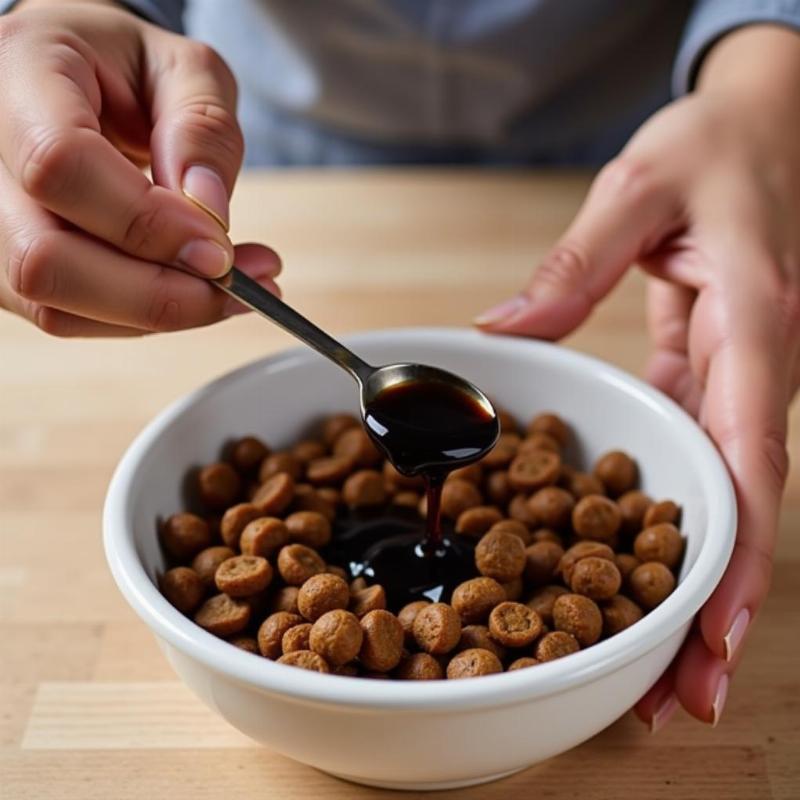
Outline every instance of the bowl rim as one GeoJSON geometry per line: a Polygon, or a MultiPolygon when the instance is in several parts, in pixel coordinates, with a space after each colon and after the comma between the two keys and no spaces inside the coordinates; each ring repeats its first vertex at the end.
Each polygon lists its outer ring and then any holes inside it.
{"type": "Polygon", "coordinates": [[[320,358],[303,345],[270,355],[234,369],[172,402],[145,426],[125,451],[110,481],[103,512],[103,540],[107,560],[118,588],[137,614],[159,638],[211,670],[268,694],[279,694],[301,701],[363,708],[430,712],[437,710],[464,711],[484,707],[497,707],[556,693],[598,679],[649,652],[688,624],[719,582],[732,553],[736,529],[736,501],[730,477],[716,448],[694,420],[668,397],[629,373],[596,358],[559,345],[511,336],[488,335],[467,328],[415,327],[365,331],[342,338],[351,346],[408,343],[471,346],[490,354],[494,349],[559,362],[561,367],[584,371],[636,398],[671,422],[676,436],[684,439],[698,465],[698,473],[704,476],[704,494],[716,499],[708,508],[708,531],[694,565],[672,594],[631,628],[568,657],[569,670],[560,659],[530,669],[484,677],[480,682],[468,681],[403,682],[362,679],[316,673],[278,664],[234,647],[200,628],[168,603],[146,572],[136,550],[129,490],[145,456],[164,430],[193,404],[253,372],[280,368],[320,358]]]}

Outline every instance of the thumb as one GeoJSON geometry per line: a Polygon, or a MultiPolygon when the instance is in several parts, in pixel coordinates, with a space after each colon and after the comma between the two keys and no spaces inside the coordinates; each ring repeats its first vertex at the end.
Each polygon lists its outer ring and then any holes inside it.
{"type": "Polygon", "coordinates": [[[487,331],[557,339],[569,333],[587,317],[595,304],[606,295],[632,263],[654,249],[680,222],[679,206],[669,186],[657,177],[653,168],[624,156],[606,165],[595,180],[583,205],[564,236],[544,258],[524,291],[478,316],[474,323],[487,331]]]}
{"type": "Polygon", "coordinates": [[[227,229],[229,221],[229,200],[243,157],[243,139],[236,117],[236,84],[232,74],[220,56],[207,45],[160,32],[153,34],[155,43],[149,77],[153,126],[150,145],[153,176],[156,183],[171,188],[181,190],[213,216],[227,229]]]}

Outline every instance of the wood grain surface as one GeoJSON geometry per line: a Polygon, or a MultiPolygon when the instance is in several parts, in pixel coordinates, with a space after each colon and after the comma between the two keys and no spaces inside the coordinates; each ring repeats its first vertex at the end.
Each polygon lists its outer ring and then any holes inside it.
{"type": "MultiPolygon", "coordinates": [[[[0,721],[0,797],[12,799],[243,798],[375,799],[392,793],[349,785],[256,746],[207,710],[174,677],[150,634],[117,593],[102,554],[100,516],[104,493],[114,465],[134,435],[166,403],[226,370],[294,343],[286,335],[250,315],[199,331],[122,341],[69,341],[50,338],[6,314],[0,314],[0,721]]],[[[248,174],[241,180],[233,207],[233,239],[270,242],[285,258],[284,293],[291,302],[335,333],[389,326],[468,324],[473,314],[516,290],[574,213],[589,182],[585,175],[443,171],[298,172],[248,174]]],[[[798,571],[800,567],[800,471],[795,467],[789,479],[771,595],[753,630],[721,723],[713,730],[681,713],[654,737],[630,714],[587,743],[561,756],[496,784],[439,794],[443,798],[704,798],[800,798],[800,657],[798,571]]],[[[569,344],[637,372],[646,358],[642,276],[632,273],[569,344]]],[[[800,408],[794,407],[790,453],[800,454],[800,408]]]]}

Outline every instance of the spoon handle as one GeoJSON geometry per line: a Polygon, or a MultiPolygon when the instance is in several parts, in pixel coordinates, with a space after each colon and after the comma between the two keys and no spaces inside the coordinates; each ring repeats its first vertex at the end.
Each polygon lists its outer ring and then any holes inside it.
{"type": "Polygon", "coordinates": [[[373,370],[372,366],[365,362],[344,346],[237,268],[233,267],[226,275],[213,281],[222,290],[278,325],[347,371],[361,385],[373,370]]]}

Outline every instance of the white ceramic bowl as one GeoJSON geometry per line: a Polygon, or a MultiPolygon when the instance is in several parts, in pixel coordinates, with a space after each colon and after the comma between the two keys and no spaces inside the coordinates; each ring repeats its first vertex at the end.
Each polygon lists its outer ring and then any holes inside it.
{"type": "Polygon", "coordinates": [[[104,515],[105,548],[112,572],[127,601],[155,634],[174,670],[205,703],[244,733],[283,754],[352,781],[394,788],[429,789],[462,786],[498,778],[564,751],[596,734],[629,709],[670,663],[687,632],[692,618],[720,579],[732,550],[735,527],[734,495],[725,468],[706,436],[682,410],[655,390],[615,368],[570,350],[516,338],[492,337],[462,329],[404,329],[359,334],[346,341],[371,362],[417,361],[444,367],[471,379],[524,421],[538,410],[555,409],[574,425],[580,448],[572,455],[588,464],[603,451],[620,447],[639,459],[643,489],[658,498],[669,497],[681,502],[687,547],[680,583],[672,596],[633,627],[580,653],[530,669],[472,680],[415,683],[358,679],[319,674],[280,665],[237,649],[202,630],[171,606],[156,589],[155,576],[164,567],[155,532],[155,519],[181,509],[181,478],[189,467],[216,459],[223,440],[253,432],[277,448],[294,440],[312,419],[332,410],[357,409],[356,390],[349,377],[308,349],[295,349],[240,368],[171,405],[144,429],[121,460],[109,488],[104,515]]]}

